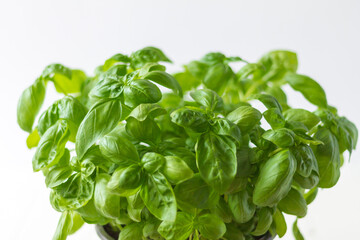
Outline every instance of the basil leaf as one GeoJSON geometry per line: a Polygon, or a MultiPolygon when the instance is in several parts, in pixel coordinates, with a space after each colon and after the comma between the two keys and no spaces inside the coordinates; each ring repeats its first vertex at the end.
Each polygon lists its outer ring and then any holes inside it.
{"type": "Polygon", "coordinates": [[[237,125],[240,129],[242,133],[245,133],[250,131],[255,125],[259,124],[260,121],[262,117],[261,112],[254,108],[249,106],[242,106],[227,114],[226,118],[237,125]]]}
{"type": "Polygon", "coordinates": [[[203,112],[195,108],[185,107],[183,107],[172,112],[170,116],[171,116],[171,121],[180,126],[190,129],[195,132],[202,133],[200,132],[204,132],[208,129],[209,125],[208,123],[207,116],[203,112]]]}
{"type": "Polygon", "coordinates": [[[288,73],[285,77],[285,79],[290,85],[294,90],[301,92],[306,99],[311,103],[317,106],[325,108],[327,107],[327,101],[325,93],[322,87],[315,81],[309,77],[303,75],[292,73],[288,73]]]}
{"type": "Polygon", "coordinates": [[[139,165],[134,164],[126,167],[121,166],[116,169],[113,173],[107,185],[108,188],[113,191],[122,196],[130,196],[136,193],[144,182],[144,175],[139,165]]]}
{"type": "Polygon", "coordinates": [[[56,231],[53,237],[53,240],[66,240],[68,235],[70,235],[71,230],[73,226],[74,221],[73,220],[74,216],[74,212],[72,211],[65,211],[62,213],[57,226],[56,231]]]}
{"type": "Polygon", "coordinates": [[[161,173],[157,172],[147,176],[145,181],[140,191],[140,195],[149,211],[160,220],[169,221],[174,221],[176,218],[176,214],[177,210],[176,199],[172,187],[166,179],[161,173]]]}
{"type": "Polygon", "coordinates": [[[34,147],[37,147],[40,140],[40,138],[37,128],[36,128],[31,132],[26,140],[27,147],[30,149],[34,147]]]}
{"type": "Polygon", "coordinates": [[[174,190],[176,197],[177,202],[180,207],[185,210],[191,210],[194,208],[205,209],[214,207],[217,203],[219,199],[219,195],[210,187],[204,182],[199,174],[195,174],[193,177],[177,185],[174,190]]]}
{"type": "Polygon", "coordinates": [[[259,219],[257,225],[255,229],[251,234],[254,236],[260,236],[265,234],[269,229],[273,221],[272,215],[270,209],[268,208],[261,208],[257,213],[257,215],[259,219]]]}
{"type": "Polygon", "coordinates": [[[136,194],[132,195],[127,197],[128,206],[127,207],[127,211],[129,216],[132,220],[137,222],[141,222],[141,213],[145,206],[143,201],[141,198],[139,190],[136,194]]]}
{"type": "Polygon", "coordinates": [[[143,228],[143,224],[141,223],[131,223],[123,228],[120,233],[119,238],[119,240],[142,240],[143,238],[143,233],[142,235],[143,228]]]}
{"type": "Polygon", "coordinates": [[[138,164],[140,161],[137,151],[134,145],[127,139],[116,132],[112,132],[102,138],[99,142],[99,148],[104,157],[117,164],[121,166],[129,166],[133,164],[138,164]]]}
{"type": "Polygon", "coordinates": [[[355,149],[357,143],[358,135],[358,131],[355,125],[350,121],[344,117],[342,117],[338,119],[338,129],[339,133],[338,136],[340,151],[341,152],[348,150],[351,154],[353,149],[355,149]]]}
{"type": "Polygon", "coordinates": [[[175,93],[181,96],[182,96],[182,91],[181,87],[175,78],[171,75],[163,71],[152,71],[143,76],[143,78],[154,82],[160,85],[173,90],[174,92],[175,93]]]}
{"type": "Polygon", "coordinates": [[[147,118],[143,121],[139,121],[132,117],[128,117],[130,118],[127,118],[126,128],[126,132],[133,138],[141,142],[144,142],[150,144],[150,145],[155,144],[160,142],[161,138],[161,132],[159,127],[153,119],[149,118],[147,118]]]}
{"type": "Polygon", "coordinates": [[[219,63],[212,66],[210,66],[205,76],[204,75],[203,83],[206,87],[212,90],[219,92],[222,87],[223,83],[229,81],[229,80],[234,74],[229,66],[222,63],[219,63]]]}
{"type": "Polygon", "coordinates": [[[279,109],[280,108],[270,108],[263,113],[264,117],[268,123],[269,123],[272,129],[277,129],[285,127],[286,122],[284,118],[284,117],[279,109]]]}
{"type": "Polygon", "coordinates": [[[97,223],[101,225],[106,225],[109,221],[109,220],[99,213],[95,207],[94,202],[94,198],[91,198],[88,203],[81,207],[75,210],[81,217],[86,223],[92,224],[97,223]]]}
{"type": "Polygon", "coordinates": [[[171,184],[178,184],[188,179],[192,178],[194,174],[193,172],[185,162],[181,159],[177,157],[173,156],[166,156],[165,159],[165,163],[162,168],[161,171],[171,184]]]}
{"type": "Polygon", "coordinates": [[[56,164],[63,155],[65,151],[65,145],[69,139],[70,135],[68,124],[65,120],[60,120],[53,126],[48,129],[42,137],[37,148],[32,162],[33,168],[35,172],[39,171],[47,167],[50,167],[56,164]]]}
{"type": "Polygon", "coordinates": [[[233,223],[228,223],[230,224],[226,224],[226,232],[223,237],[224,239],[229,240],[244,240],[246,239],[244,234],[243,233],[238,227],[237,225],[233,223]]]}
{"type": "Polygon", "coordinates": [[[228,136],[233,138],[236,141],[241,142],[242,138],[241,133],[239,127],[230,121],[224,118],[217,118],[210,122],[211,127],[211,131],[218,135],[228,136]]]}
{"type": "Polygon", "coordinates": [[[163,221],[160,225],[158,229],[159,232],[165,239],[170,240],[184,240],[188,239],[188,238],[194,230],[194,228],[193,217],[189,214],[183,212],[179,212],[177,215],[176,219],[174,222],[170,221],[163,221]]]}
{"type": "Polygon", "coordinates": [[[155,103],[161,100],[162,94],[159,88],[154,84],[147,80],[143,79],[137,79],[132,81],[131,81],[124,86],[124,92],[125,104],[131,107],[135,107],[140,104],[145,103],[155,103]]]}
{"type": "Polygon", "coordinates": [[[218,111],[222,109],[224,104],[222,98],[215,92],[209,89],[199,89],[201,90],[197,90],[190,93],[190,96],[198,103],[207,109],[208,109],[211,111],[218,111]]]}
{"type": "Polygon", "coordinates": [[[68,121],[69,126],[71,135],[69,140],[75,142],[76,135],[79,127],[87,112],[87,110],[78,100],[73,97],[69,96],[65,96],[65,97],[57,101],[52,105],[40,116],[38,124],[38,130],[41,137],[44,134],[46,130],[55,124],[59,119],[63,119],[68,121]]]}
{"type": "Polygon", "coordinates": [[[229,207],[233,215],[234,219],[237,223],[243,223],[247,222],[254,216],[256,208],[257,207],[253,204],[251,196],[248,194],[247,190],[243,190],[229,195],[228,200],[229,207]]]}
{"type": "Polygon", "coordinates": [[[307,205],[311,204],[315,199],[317,195],[318,191],[318,188],[317,187],[310,189],[306,194],[305,192],[304,197],[307,205]]]}
{"type": "Polygon", "coordinates": [[[290,190],[293,176],[296,170],[296,161],[293,155],[290,151],[285,149],[279,152],[274,155],[269,159],[261,166],[259,175],[255,185],[253,197],[253,201],[256,205],[261,206],[273,206],[286,196],[290,190]]]}
{"type": "Polygon", "coordinates": [[[334,186],[337,182],[340,176],[340,158],[339,145],[337,140],[335,136],[331,132],[331,131],[325,128],[321,128],[315,133],[315,138],[323,142],[325,144],[316,145],[318,146],[313,146],[313,150],[316,157],[319,169],[320,178],[318,186],[322,188],[329,188],[334,186]]]}
{"type": "Polygon", "coordinates": [[[148,117],[152,119],[153,119],[159,116],[167,113],[167,111],[159,105],[157,104],[141,104],[134,109],[133,109],[129,116],[130,117],[132,117],[139,121],[144,121],[148,117]]]}
{"type": "Polygon", "coordinates": [[[104,100],[96,103],[93,106],[87,114],[82,122],[79,127],[78,133],[76,137],[76,151],[77,155],[81,158],[85,153],[97,140],[105,135],[115,128],[119,121],[121,117],[122,109],[120,101],[116,100],[104,100]]]}
{"type": "Polygon", "coordinates": [[[112,57],[106,60],[103,66],[103,71],[106,71],[113,66],[118,63],[128,63],[130,62],[130,58],[127,56],[123,54],[118,53],[118,54],[113,55],[112,57]]]}
{"type": "Polygon", "coordinates": [[[296,221],[294,223],[292,228],[294,236],[296,240],[304,240],[304,238],[299,229],[297,225],[298,220],[296,218],[296,221]]]}
{"type": "Polygon", "coordinates": [[[222,237],[225,234],[226,230],[226,226],[218,216],[213,214],[205,214],[196,218],[195,224],[195,228],[197,228],[202,236],[208,239],[218,239],[222,237]]]}
{"type": "Polygon", "coordinates": [[[81,173],[76,173],[71,176],[67,181],[60,185],[54,188],[50,195],[50,201],[55,210],[61,211],[68,210],[77,209],[87,204],[93,195],[94,189],[94,183],[92,179],[88,177],[84,177],[81,173]]]}
{"type": "Polygon", "coordinates": [[[276,50],[278,51],[273,51],[268,53],[261,58],[259,62],[265,69],[265,73],[263,77],[262,78],[266,81],[278,81],[282,79],[287,72],[296,72],[298,65],[297,57],[296,53],[290,51],[276,50]]]}
{"type": "Polygon", "coordinates": [[[97,101],[104,99],[118,99],[122,96],[124,89],[124,85],[121,81],[119,77],[115,75],[106,75],[98,81],[94,87],[93,87],[89,93],[89,96],[92,100],[97,101]]]}
{"type": "Polygon", "coordinates": [[[237,164],[236,157],[236,145],[229,137],[216,135],[212,132],[208,132],[201,135],[197,142],[196,147],[196,156],[197,164],[200,173],[203,178],[208,184],[214,188],[214,190],[220,193],[224,193],[230,185],[234,178],[236,173],[237,164]]]}
{"type": "Polygon", "coordinates": [[[279,147],[282,148],[290,147],[294,145],[294,139],[295,135],[294,132],[288,129],[284,128],[280,128],[280,129],[273,130],[269,130],[265,132],[262,136],[265,139],[273,143],[279,147]]]}
{"type": "Polygon", "coordinates": [[[107,174],[99,174],[98,176],[97,174],[95,181],[94,200],[94,204],[96,208],[96,210],[104,216],[108,218],[115,219],[120,217],[120,210],[121,208],[120,203],[121,203],[119,195],[115,194],[107,189],[107,185],[109,181],[111,176],[107,174]]]}
{"type": "Polygon", "coordinates": [[[280,104],[279,103],[276,98],[271,95],[265,94],[257,94],[252,96],[252,99],[256,99],[260,101],[269,109],[273,108],[277,108],[280,112],[282,112],[282,108],[280,104]]]}
{"type": "Polygon", "coordinates": [[[173,75],[174,77],[180,85],[182,89],[184,92],[187,91],[194,89],[201,84],[201,80],[198,78],[197,78],[190,73],[189,70],[185,69],[185,70],[186,71],[174,74],[173,75]]]}
{"type": "Polygon", "coordinates": [[[46,90],[44,81],[41,78],[37,79],[33,85],[24,90],[18,102],[17,109],[17,121],[21,129],[30,133],[32,132],[32,128],[36,117],[43,103],[45,96],[45,92],[46,90]]]}
{"type": "Polygon", "coordinates": [[[135,69],[140,68],[146,64],[147,63],[167,62],[171,62],[171,61],[160,49],[153,47],[146,47],[142,49],[132,53],[130,57],[131,60],[131,64],[130,62],[131,67],[135,69]]]}
{"type": "Polygon", "coordinates": [[[59,161],[59,163],[49,169],[48,173],[46,174],[46,178],[45,180],[46,186],[52,188],[57,186],[63,183],[72,175],[73,171],[69,165],[70,154],[69,150],[65,149],[65,151],[62,157],[59,161]]]}
{"type": "Polygon", "coordinates": [[[286,197],[281,200],[278,205],[279,210],[288,214],[295,215],[299,217],[303,217],[306,216],[307,212],[307,204],[302,194],[297,190],[293,188],[292,188],[286,196],[286,197]]]}
{"type": "Polygon", "coordinates": [[[141,160],[141,162],[145,170],[149,173],[153,173],[157,171],[161,168],[162,168],[165,163],[165,157],[160,154],[153,152],[149,152],[145,153],[141,160]]]}
{"type": "Polygon", "coordinates": [[[302,109],[288,109],[283,113],[286,120],[287,121],[294,121],[303,123],[308,129],[312,129],[314,127],[319,123],[320,119],[319,117],[309,111],[302,109]]]}
{"type": "Polygon", "coordinates": [[[273,216],[273,220],[275,224],[276,233],[280,238],[284,236],[287,230],[287,225],[284,216],[277,208],[273,216]]]}

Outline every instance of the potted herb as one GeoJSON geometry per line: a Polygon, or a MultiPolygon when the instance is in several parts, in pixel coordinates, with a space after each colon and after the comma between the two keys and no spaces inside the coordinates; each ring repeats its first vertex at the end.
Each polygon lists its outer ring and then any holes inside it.
{"type": "MultiPolygon", "coordinates": [[[[159,62],[171,62],[160,49],[148,47],[128,55],[116,54],[95,70],[94,77],[89,77],[82,71],[55,64],[47,66],[39,78],[23,92],[18,105],[18,122],[21,128],[29,133],[26,146],[36,149],[33,161],[33,171],[44,173],[46,186],[51,189],[50,200],[54,209],[62,213],[53,239],[64,239],[82,226],[84,222],[96,225],[102,239],[138,240],[145,239],[164,239],[168,240],[203,239],[216,240],[271,239],[277,235],[282,238],[287,230],[283,214],[290,214],[302,218],[307,214],[307,205],[313,201],[319,188],[331,188],[337,183],[344,160],[343,153],[355,149],[358,132],[354,124],[344,117],[339,116],[336,109],[328,104],[325,93],[319,84],[309,77],[297,73],[297,55],[288,51],[274,51],[265,55],[256,63],[250,63],[238,57],[227,57],[220,53],[209,53],[199,60],[188,63],[181,72],[171,76],[159,62]],[[297,91],[318,108],[314,112],[289,106],[282,86],[287,84],[297,91]],[[46,88],[51,82],[64,97],[47,108],[34,123],[44,100],[46,88]],[[267,109],[261,112],[249,103],[260,101],[267,109]],[[240,62],[244,65],[235,74],[231,62],[240,62]],[[162,91],[159,86],[169,89],[162,91]]],[[[303,239],[295,221],[293,228],[296,239],[303,239]]]]}

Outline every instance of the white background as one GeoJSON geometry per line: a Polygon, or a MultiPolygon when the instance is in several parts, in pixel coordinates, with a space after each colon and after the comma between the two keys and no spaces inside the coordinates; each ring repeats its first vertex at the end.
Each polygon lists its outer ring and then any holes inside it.
{"type": "MultiPolygon", "coordinates": [[[[264,53],[273,49],[289,49],[297,51],[300,63],[299,72],[310,76],[319,81],[326,91],[329,102],[340,109],[340,114],[345,115],[360,127],[359,59],[360,53],[360,0],[303,0],[195,1],[164,1],[103,1],[2,0],[0,4],[0,119],[1,123],[0,140],[0,239],[51,239],[60,214],[51,208],[48,198],[48,193],[41,173],[32,173],[31,161],[33,152],[26,148],[25,141],[27,134],[21,131],[16,123],[16,108],[17,100],[23,89],[32,83],[46,65],[53,62],[59,62],[73,68],[82,68],[92,75],[92,69],[117,52],[129,53],[147,45],[154,45],[159,47],[180,66],[191,59],[198,58],[208,51],[221,51],[227,54],[240,56],[254,62],[264,53]]],[[[317,199],[309,208],[308,216],[298,222],[307,240],[342,239],[359,239],[360,189],[360,155],[355,151],[349,164],[345,164],[339,184],[332,189],[321,191],[317,199]]],[[[88,225],[68,239],[97,239],[93,227],[88,225]]],[[[303,99],[298,93],[291,93],[290,102],[293,106],[301,106],[303,99]]],[[[53,90],[47,93],[46,107],[57,97],[53,90]]],[[[289,230],[287,236],[282,239],[294,239],[289,230]]]]}

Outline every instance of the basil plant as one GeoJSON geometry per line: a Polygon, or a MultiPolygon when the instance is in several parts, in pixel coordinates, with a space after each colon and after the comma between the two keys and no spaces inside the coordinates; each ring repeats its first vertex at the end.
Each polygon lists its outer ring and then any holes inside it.
{"type": "MultiPolygon", "coordinates": [[[[62,213],[53,240],[60,240],[77,231],[84,223],[104,225],[113,232],[119,233],[119,240],[165,239],[170,240],[217,240],[242,240],[258,239],[265,235],[282,237],[288,231],[283,213],[303,218],[307,213],[307,207],[315,198],[319,188],[331,188],[337,183],[346,150],[350,154],[357,144],[358,130],[353,123],[337,113],[337,109],[329,104],[323,88],[311,78],[297,73],[298,61],[295,53],[288,51],[273,51],[263,56],[258,62],[250,63],[239,57],[228,57],[218,52],[206,54],[203,58],[185,65],[182,71],[173,75],[166,72],[163,62],[171,62],[160,49],[147,47],[128,55],[117,54],[106,60],[103,65],[96,68],[93,76],[86,75],[83,71],[56,64],[48,65],[36,81],[22,93],[18,105],[17,117],[19,126],[29,133],[26,143],[29,148],[36,148],[32,163],[34,171],[44,173],[46,186],[50,189],[50,202],[55,210],[62,213]],[[316,111],[294,108],[287,103],[287,96],[281,88],[288,85],[303,95],[306,100],[317,107],[316,111]],[[63,97],[55,102],[39,115],[48,85],[53,85],[63,97]],[[266,111],[261,111],[250,105],[257,101],[266,111]],[[233,62],[242,67],[235,72],[233,62]]],[[[303,239],[296,221],[292,228],[297,239],[303,239]]]]}

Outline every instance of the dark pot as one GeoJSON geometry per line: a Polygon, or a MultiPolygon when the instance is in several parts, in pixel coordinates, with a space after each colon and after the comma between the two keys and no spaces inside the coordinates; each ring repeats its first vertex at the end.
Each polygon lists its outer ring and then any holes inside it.
{"type": "MultiPolygon", "coordinates": [[[[101,240],[117,240],[118,238],[118,234],[120,233],[113,232],[110,227],[98,225],[96,225],[95,228],[97,233],[101,240]]],[[[273,240],[274,238],[269,232],[268,233],[256,239],[259,240],[273,240]]]]}

